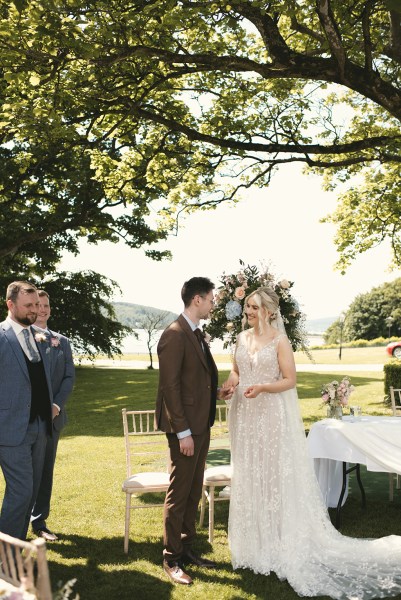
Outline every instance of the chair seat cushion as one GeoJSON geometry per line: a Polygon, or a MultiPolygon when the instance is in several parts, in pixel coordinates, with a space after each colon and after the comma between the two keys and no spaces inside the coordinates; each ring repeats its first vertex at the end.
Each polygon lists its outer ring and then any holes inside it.
{"type": "Polygon", "coordinates": [[[136,474],[134,474],[123,482],[122,488],[124,492],[141,493],[160,491],[166,491],[169,485],[170,479],[169,473],[159,472],[145,472],[136,474]]]}
{"type": "Polygon", "coordinates": [[[232,475],[232,469],[231,465],[220,465],[212,467],[206,469],[204,475],[204,485],[212,484],[217,484],[218,481],[223,485],[230,483],[232,475]]]}

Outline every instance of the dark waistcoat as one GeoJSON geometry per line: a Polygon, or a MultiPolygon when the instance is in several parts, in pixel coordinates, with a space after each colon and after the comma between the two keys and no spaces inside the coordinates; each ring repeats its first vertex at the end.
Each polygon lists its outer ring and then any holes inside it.
{"type": "Polygon", "coordinates": [[[31,397],[30,422],[33,422],[39,415],[47,424],[48,433],[51,434],[52,429],[51,424],[52,415],[51,414],[50,397],[44,368],[43,361],[35,363],[30,361],[24,354],[29,374],[31,386],[31,397]]]}

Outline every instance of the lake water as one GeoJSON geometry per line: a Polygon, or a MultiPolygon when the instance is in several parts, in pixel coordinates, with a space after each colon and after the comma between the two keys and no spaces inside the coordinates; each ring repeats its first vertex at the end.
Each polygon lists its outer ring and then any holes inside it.
{"type": "MultiPolygon", "coordinates": [[[[135,331],[138,335],[138,339],[133,335],[129,335],[123,340],[122,349],[122,354],[144,354],[148,353],[147,344],[146,346],[147,335],[145,331],[141,329],[136,329],[135,331]]],[[[217,354],[228,354],[230,353],[229,349],[223,349],[223,342],[219,340],[214,340],[211,344],[212,353],[217,354]]],[[[324,343],[322,336],[316,335],[311,335],[309,338],[309,342],[311,346],[318,346],[324,343]]],[[[156,353],[157,343],[163,331],[160,331],[156,337],[155,335],[155,341],[152,349],[152,353],[156,353]]]]}

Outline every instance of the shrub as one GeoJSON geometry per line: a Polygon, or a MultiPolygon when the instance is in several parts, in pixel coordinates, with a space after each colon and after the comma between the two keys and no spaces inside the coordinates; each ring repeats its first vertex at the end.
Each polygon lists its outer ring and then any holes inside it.
{"type": "Polygon", "coordinates": [[[394,359],[384,365],[384,390],[387,401],[389,398],[389,389],[391,385],[395,388],[401,388],[401,361],[394,359]]]}

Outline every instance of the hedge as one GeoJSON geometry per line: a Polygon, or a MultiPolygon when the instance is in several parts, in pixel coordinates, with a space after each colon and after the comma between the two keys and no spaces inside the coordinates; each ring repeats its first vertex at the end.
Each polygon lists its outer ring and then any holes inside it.
{"type": "MultiPolygon", "coordinates": [[[[400,337],[396,337],[386,338],[380,337],[372,340],[368,340],[360,339],[342,343],[342,348],[353,348],[372,347],[376,347],[387,346],[388,343],[394,341],[398,341],[400,337]]],[[[317,346],[312,346],[311,349],[334,349],[339,347],[339,343],[334,344],[328,344],[317,346]]]]}
{"type": "Polygon", "coordinates": [[[389,398],[389,389],[391,385],[395,388],[401,388],[401,361],[394,359],[384,365],[384,389],[386,397],[389,398]]]}

